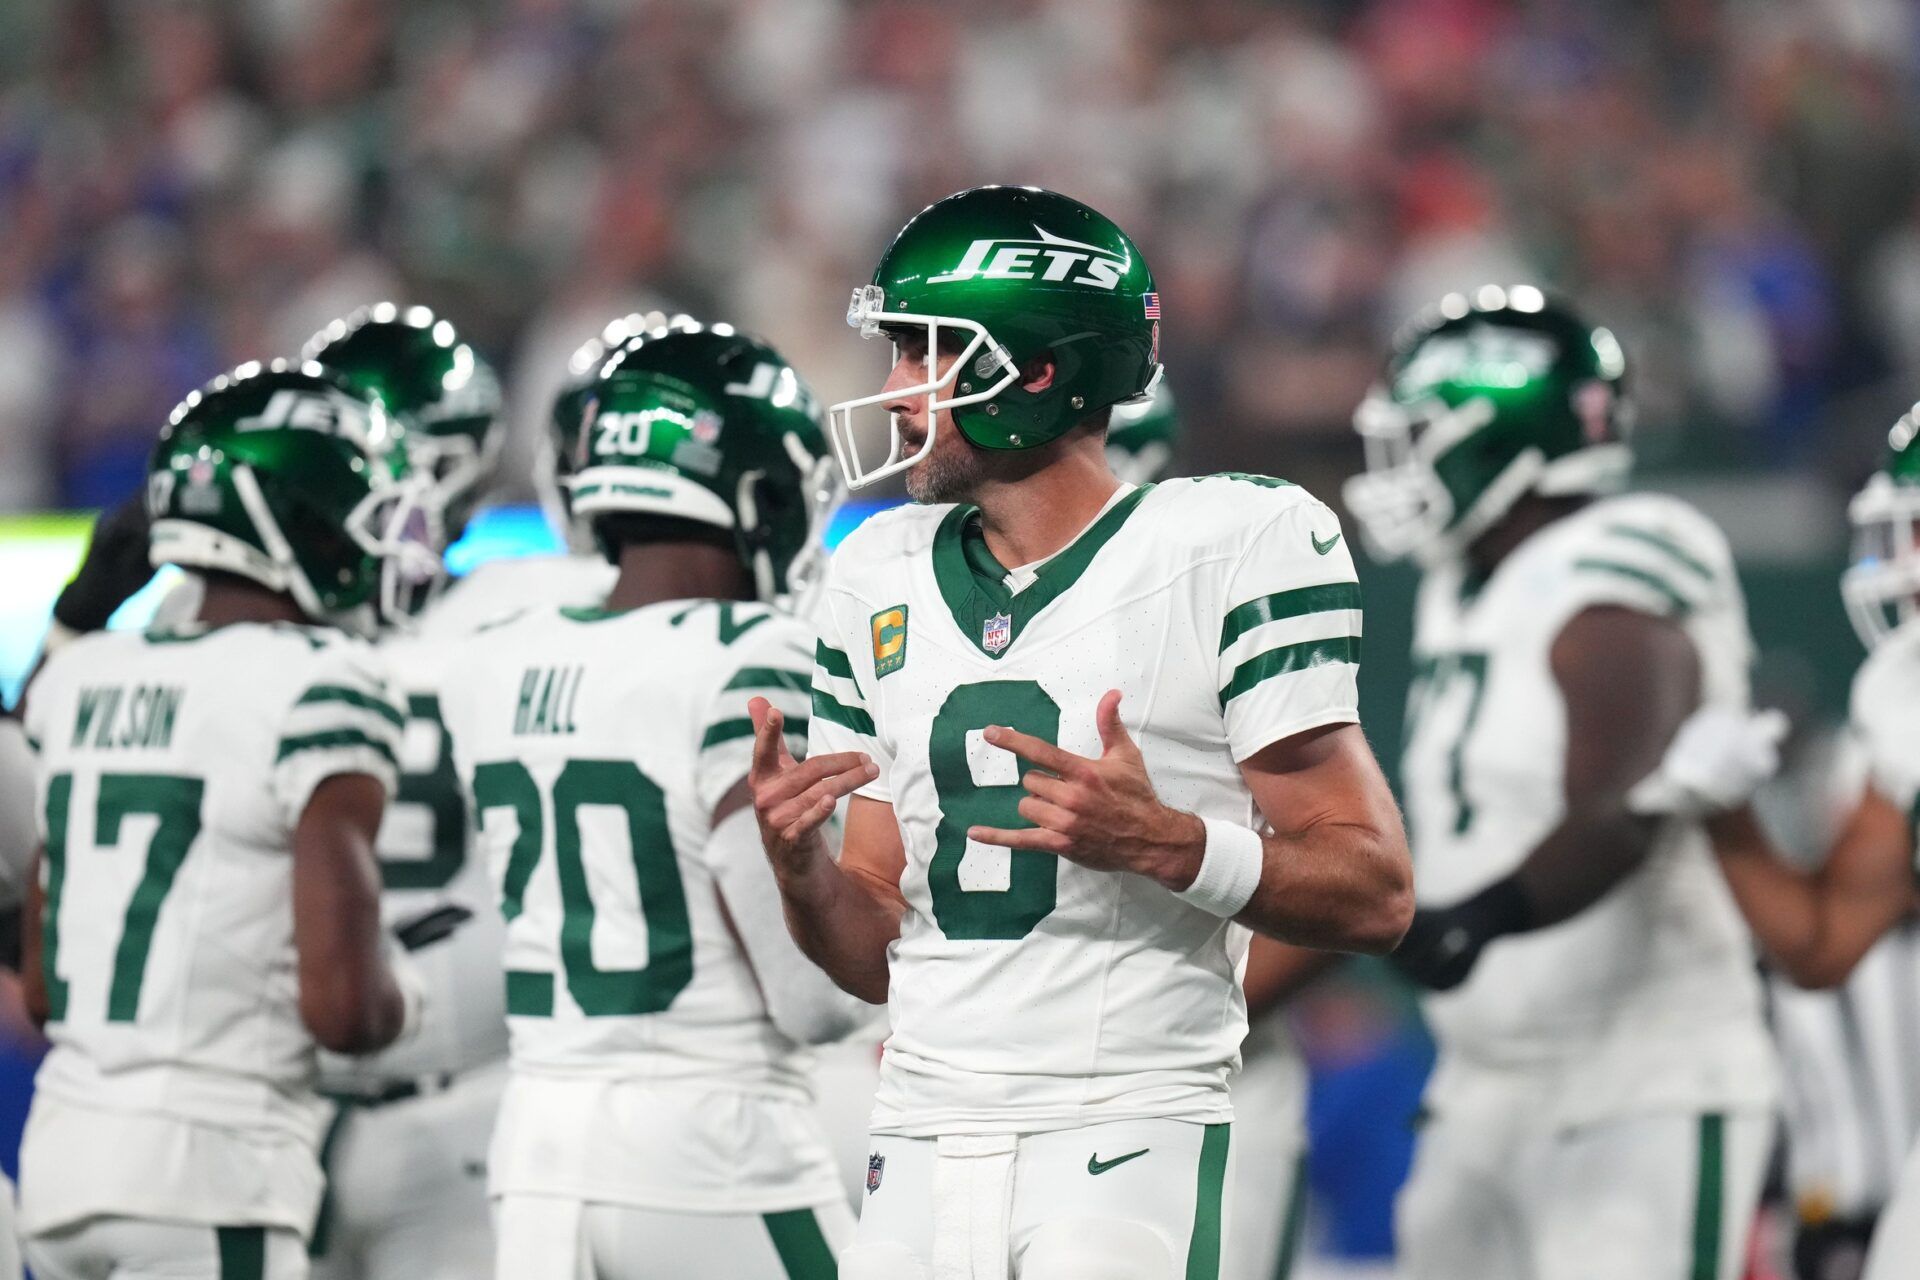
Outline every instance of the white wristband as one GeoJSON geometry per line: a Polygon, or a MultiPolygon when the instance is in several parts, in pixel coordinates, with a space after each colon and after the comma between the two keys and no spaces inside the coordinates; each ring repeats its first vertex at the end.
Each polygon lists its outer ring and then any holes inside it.
{"type": "Polygon", "coordinates": [[[1204,818],[1206,843],[1201,866],[1192,884],[1176,895],[1190,904],[1217,916],[1230,919],[1244,909],[1258,887],[1264,865],[1264,844],[1259,832],[1231,822],[1204,818]]]}

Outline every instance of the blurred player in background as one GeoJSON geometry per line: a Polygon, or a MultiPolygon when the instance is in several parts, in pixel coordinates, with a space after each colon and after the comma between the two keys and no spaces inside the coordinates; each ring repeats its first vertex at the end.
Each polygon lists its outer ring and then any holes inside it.
{"type": "Polygon", "coordinates": [[[312,1088],[314,1044],[347,1053],[381,1049],[418,1021],[419,993],[404,990],[384,954],[372,844],[395,780],[401,716],[366,636],[436,565],[403,454],[380,407],[316,365],[239,368],[177,407],[154,453],[149,488],[154,562],[186,567],[205,581],[197,622],[178,629],[96,634],[71,641],[40,671],[26,694],[26,727],[40,754],[42,872],[29,900],[26,973],[31,1007],[46,1020],[54,1047],[42,1066],[22,1152],[22,1227],[32,1268],[47,1280],[101,1276],[298,1277],[308,1273],[304,1242],[322,1190],[317,1150],[327,1108],[312,1088]]]}
{"type": "MultiPolygon", "coordinates": [[[[400,781],[377,840],[384,916],[417,944],[448,938],[419,957],[417,966],[431,993],[427,1021],[406,1046],[372,1058],[324,1060],[323,1085],[340,1106],[323,1149],[329,1191],[312,1240],[316,1274],[329,1280],[451,1280],[485,1273],[493,1257],[485,1185],[485,1149],[505,1080],[506,1034],[497,962],[504,936],[484,865],[470,855],[469,819],[454,770],[452,746],[440,712],[440,679],[448,647],[480,623],[520,608],[530,583],[515,581],[499,592],[489,577],[477,575],[449,584],[442,575],[410,602],[406,625],[385,630],[378,642],[405,719],[399,751],[400,781]]],[[[492,370],[448,321],[425,308],[378,303],[331,324],[306,344],[305,355],[346,377],[404,427],[410,461],[431,492],[441,546],[458,541],[493,475],[504,429],[498,385],[492,370]]]]}
{"type": "Polygon", "coordinates": [[[777,352],[724,326],[679,321],[639,336],[610,359],[587,395],[580,468],[569,479],[572,506],[621,573],[603,608],[533,608],[477,634],[451,661],[445,708],[507,917],[506,985],[513,1068],[490,1159],[502,1278],[650,1276],[829,1277],[853,1219],[810,1100],[805,1045],[845,1036],[871,1015],[804,959],[787,934],[744,786],[753,742],[746,700],[766,696],[805,721],[811,630],[765,603],[801,592],[822,558],[819,536],[835,493],[814,397],[777,352]]]}
{"type": "MultiPolygon", "coordinates": [[[[1920,406],[1901,417],[1889,434],[1889,460],[1854,499],[1849,511],[1856,530],[1856,558],[1843,579],[1843,592],[1856,629],[1871,652],[1854,680],[1850,728],[1868,756],[1868,782],[1822,866],[1811,874],[1799,871],[1774,850],[1748,807],[1732,808],[1712,825],[1722,870],[1769,959],[1796,983],[1814,988],[1840,984],[1882,936],[1910,919],[1915,907],[1916,844],[1920,841],[1920,406]]],[[[1781,726],[1768,717],[1700,716],[1674,746],[1662,771],[1664,781],[1706,804],[1737,802],[1764,776],[1781,726]]],[[[1868,1280],[1908,1278],[1920,1256],[1920,1148],[1915,1149],[1875,1233],[1866,1272],[1868,1280]]]]}
{"type": "Polygon", "coordinates": [[[1418,1280],[1554,1280],[1601,1275],[1655,1280],[1737,1276],[1769,1153],[1776,1078],[1747,936],[1697,823],[1640,815],[1628,793],[1658,766],[1679,725],[1701,704],[1744,709],[1751,652],[1743,599],[1724,537],[1694,509],[1663,495],[1617,494],[1629,474],[1623,354],[1612,333],[1525,285],[1449,296],[1397,338],[1383,379],[1355,415],[1369,463],[1346,496],[1378,558],[1416,557],[1422,567],[1403,778],[1422,905],[1395,961],[1434,994],[1424,1005],[1440,1047],[1412,1174],[1397,1211],[1403,1274],[1418,1280]]]}
{"type": "Polygon", "coordinates": [[[782,744],[788,713],[756,700],[755,803],[796,937],[845,989],[889,1003],[890,1021],[859,1240],[841,1256],[841,1277],[1218,1277],[1230,1146],[1227,1082],[1247,1026],[1237,968],[1249,926],[1323,946],[1384,949],[1398,938],[1410,900],[1399,819],[1355,720],[1359,610],[1351,562],[1331,513],[1291,484],[1244,476],[1123,485],[1106,464],[1108,409],[1148,394],[1158,377],[1159,296],[1136,245],[1096,210],[1039,188],[982,187],[936,202],[907,223],[849,309],[850,324],[894,343],[895,365],[881,392],[834,407],[835,446],[854,486],[902,471],[916,504],[871,517],[840,546],[829,568],[814,674],[810,759],[797,764],[782,744]],[[862,466],[853,414],[871,406],[891,416],[886,462],[862,466]],[[836,864],[819,830],[850,791],[844,854],[836,864]],[[1257,833],[1256,806],[1280,832],[1257,833]]]}

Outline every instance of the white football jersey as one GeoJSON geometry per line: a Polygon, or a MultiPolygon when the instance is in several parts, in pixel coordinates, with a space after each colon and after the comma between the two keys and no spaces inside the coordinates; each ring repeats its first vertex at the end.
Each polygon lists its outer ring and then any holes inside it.
{"type": "Polygon", "coordinates": [[[92,1212],[307,1227],[320,1189],[314,1154],[325,1109],[311,1088],[315,1048],[299,1017],[292,895],[292,834],[316,787],[331,775],[366,774],[393,788],[401,719],[373,649],[319,627],[237,624],[216,629],[94,634],[55,653],[30,690],[26,724],[40,754],[44,968],[53,1011],[24,1158],[23,1222],[38,1231],[92,1212]]]}
{"type": "MultiPolygon", "coordinates": [[[[1420,902],[1451,905],[1513,871],[1563,819],[1567,747],[1564,700],[1549,664],[1552,645],[1575,614],[1596,606],[1624,607],[1680,622],[1699,655],[1704,701],[1745,707],[1751,650],[1742,595],[1726,540],[1699,512],[1668,496],[1636,494],[1598,501],[1532,535],[1476,587],[1459,564],[1430,571],[1419,588],[1414,645],[1415,674],[1402,776],[1420,902]]],[[[1750,940],[1697,823],[1666,824],[1647,863],[1592,907],[1562,925],[1494,942],[1462,988],[1428,998],[1425,1008],[1443,1049],[1433,1090],[1444,1096],[1450,1071],[1476,1068],[1560,1073],[1564,1123],[1666,1107],[1707,1109],[1767,1105],[1776,1085],[1750,940]]]]}
{"type": "Polygon", "coordinates": [[[1901,627],[1874,649],[1857,673],[1852,689],[1851,724],[1853,735],[1865,747],[1872,784],[1881,796],[1912,816],[1916,832],[1916,857],[1920,859],[1920,622],[1901,627]]]}
{"type": "Polygon", "coordinates": [[[1125,489],[1075,542],[1042,564],[1011,573],[991,559],[972,507],[907,506],[870,518],[841,545],[829,568],[813,686],[812,750],[869,752],[882,774],[859,793],[892,804],[905,844],[903,932],[890,957],[889,1023],[873,1129],[903,1136],[1035,1132],[1131,1118],[1230,1120],[1226,1088],[1247,1024],[1238,974],[1247,934],[1142,877],[1093,871],[1044,853],[979,846],[966,838],[970,824],[1019,828],[1020,762],[982,739],[986,726],[1007,725],[1097,757],[1096,703],[1113,687],[1162,801],[1202,816],[1256,827],[1259,818],[1238,764],[1272,742],[1322,725],[1356,721],[1360,602],[1352,563],[1333,513],[1298,487],[1261,477],[1217,476],[1125,489]]]}
{"type": "Polygon", "coordinates": [[[449,587],[410,628],[386,635],[379,644],[407,719],[399,755],[401,769],[398,790],[382,824],[377,847],[383,879],[382,914],[389,928],[450,904],[473,913],[451,936],[410,956],[411,965],[427,994],[421,1026],[401,1044],[379,1054],[356,1058],[323,1055],[324,1084],[330,1091],[373,1092],[392,1080],[465,1071],[504,1057],[508,1043],[499,966],[505,933],[483,858],[470,857],[469,817],[439,703],[444,664],[450,649],[482,626],[538,606],[597,606],[612,586],[613,568],[598,557],[546,556],[487,561],[449,587]]]}
{"type": "MultiPolygon", "coordinates": [[[[810,1103],[808,1057],[774,1026],[705,857],[714,808],[747,775],[753,743],[747,701],[764,695],[789,714],[795,734],[805,732],[811,630],[761,604],[678,600],[618,614],[594,609],[540,609],[478,632],[450,660],[441,703],[506,924],[505,986],[515,1090],[522,1081],[627,1082],[761,1098],[800,1115],[810,1103]]],[[[492,1172],[494,1190],[587,1195],[631,1203],[685,1207],[688,1184],[747,1186],[811,1180],[837,1195],[831,1160],[816,1134],[739,1149],[740,1117],[712,1104],[685,1107],[673,1144],[676,1161],[595,1160],[589,1123],[565,1126],[583,1150],[566,1153],[553,1125],[503,1123],[492,1172]]],[[[623,1117],[611,1100],[598,1125],[602,1137],[643,1121],[649,1142],[660,1143],[661,1116],[623,1117]]],[[[547,1090],[549,1117],[575,1110],[565,1098],[614,1099],[614,1091],[547,1090]]]]}

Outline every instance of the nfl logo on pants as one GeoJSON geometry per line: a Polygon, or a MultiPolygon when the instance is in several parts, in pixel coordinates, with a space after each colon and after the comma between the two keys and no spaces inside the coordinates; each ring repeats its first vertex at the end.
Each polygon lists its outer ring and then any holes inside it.
{"type": "Polygon", "coordinates": [[[866,1190],[870,1194],[876,1191],[881,1184],[886,1158],[878,1154],[870,1154],[866,1180],[866,1190]]]}

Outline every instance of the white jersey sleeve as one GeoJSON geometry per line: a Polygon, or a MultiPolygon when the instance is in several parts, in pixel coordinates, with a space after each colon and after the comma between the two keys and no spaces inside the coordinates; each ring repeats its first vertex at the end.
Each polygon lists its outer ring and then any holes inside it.
{"type": "Polygon", "coordinates": [[[829,564],[829,587],[819,611],[819,632],[814,651],[808,736],[810,753],[865,752],[880,767],[878,776],[853,794],[891,804],[891,758],[878,735],[866,695],[876,679],[876,667],[904,655],[908,608],[904,605],[882,610],[868,619],[847,617],[856,599],[831,589],[836,566],[829,564]]]}
{"type": "Polygon", "coordinates": [[[1256,530],[1226,579],[1220,631],[1217,679],[1230,749],[1237,763],[1276,741],[1316,727],[1359,721],[1357,683],[1362,628],[1360,590],[1351,556],[1334,513],[1314,499],[1293,500],[1256,530]]]}
{"type": "Polygon", "coordinates": [[[313,679],[295,701],[282,723],[271,777],[274,797],[290,829],[297,825],[314,791],[328,778],[346,774],[364,774],[378,779],[390,798],[398,786],[398,750],[406,718],[394,698],[380,660],[371,646],[342,638],[328,641],[313,679]]]}
{"type": "Polygon", "coordinates": [[[698,723],[696,782],[699,802],[710,814],[729,791],[748,775],[755,737],[747,703],[754,697],[763,697],[785,714],[788,749],[797,756],[805,754],[809,719],[813,637],[807,627],[784,615],[770,614],[724,651],[731,667],[698,723]]]}

